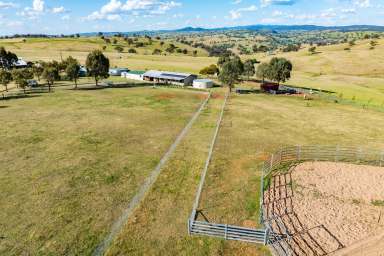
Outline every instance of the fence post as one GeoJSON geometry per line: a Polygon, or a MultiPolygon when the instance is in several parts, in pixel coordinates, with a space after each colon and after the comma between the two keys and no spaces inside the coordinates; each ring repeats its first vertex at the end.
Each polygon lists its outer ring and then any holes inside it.
{"type": "Polygon", "coordinates": [[[336,162],[340,161],[339,160],[339,145],[336,146],[335,163],[336,162]]]}
{"type": "Polygon", "coordinates": [[[301,145],[297,146],[297,160],[300,161],[301,159],[301,146],[299,146],[301,145]]]}
{"type": "Polygon", "coordinates": [[[265,172],[265,168],[266,166],[265,161],[263,164],[261,178],[261,183],[260,181],[261,186],[260,190],[261,192],[260,199],[259,222],[261,224],[263,223],[264,215],[263,217],[264,203],[264,186],[265,172]]]}
{"type": "Polygon", "coordinates": [[[272,170],[273,169],[274,155],[273,153],[271,156],[270,170],[271,169],[272,170]]]}
{"type": "Polygon", "coordinates": [[[264,245],[267,245],[269,240],[269,231],[270,233],[269,228],[266,228],[265,232],[264,241],[264,245]]]}
{"type": "Polygon", "coordinates": [[[227,240],[228,224],[226,224],[225,227],[225,240],[227,240]]]}

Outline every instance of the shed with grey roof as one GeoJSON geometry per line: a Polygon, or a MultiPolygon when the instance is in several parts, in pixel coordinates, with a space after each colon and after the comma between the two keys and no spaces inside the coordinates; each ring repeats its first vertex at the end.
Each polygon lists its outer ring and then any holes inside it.
{"type": "Polygon", "coordinates": [[[193,81],[198,77],[196,75],[184,73],[169,72],[165,71],[160,71],[150,70],[152,71],[147,71],[143,76],[144,80],[147,81],[151,81],[157,83],[173,84],[177,85],[186,86],[192,85],[193,81]]]}

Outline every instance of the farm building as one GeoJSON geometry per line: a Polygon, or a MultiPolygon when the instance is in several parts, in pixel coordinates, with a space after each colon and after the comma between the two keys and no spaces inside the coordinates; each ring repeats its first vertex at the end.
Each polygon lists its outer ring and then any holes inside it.
{"type": "Polygon", "coordinates": [[[18,61],[14,63],[14,66],[16,69],[21,68],[27,68],[29,65],[26,61],[21,58],[18,58],[18,61]]]}
{"type": "Polygon", "coordinates": [[[143,80],[143,76],[145,72],[146,71],[129,71],[127,72],[122,72],[121,77],[128,78],[126,79],[138,80],[142,81],[143,80]]]}
{"type": "Polygon", "coordinates": [[[143,75],[143,79],[146,81],[151,81],[157,83],[159,83],[172,84],[185,86],[192,85],[193,81],[197,78],[197,76],[192,74],[179,73],[162,71],[156,71],[152,70],[147,72],[143,75]]]}
{"type": "Polygon", "coordinates": [[[212,88],[214,84],[212,80],[206,79],[197,79],[193,81],[193,87],[199,89],[205,89],[212,88]]]}
{"type": "Polygon", "coordinates": [[[109,75],[112,76],[121,76],[123,72],[129,72],[130,70],[126,68],[111,68],[113,69],[109,69],[109,75]]]}

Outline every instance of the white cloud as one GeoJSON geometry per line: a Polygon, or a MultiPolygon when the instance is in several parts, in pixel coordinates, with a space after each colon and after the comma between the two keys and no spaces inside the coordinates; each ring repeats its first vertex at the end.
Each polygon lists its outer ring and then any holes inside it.
{"type": "Polygon", "coordinates": [[[237,5],[241,3],[243,1],[241,0],[233,0],[232,4],[237,5]]]}
{"type": "Polygon", "coordinates": [[[70,15],[65,15],[61,17],[61,20],[70,20],[70,15]]]}
{"type": "Polygon", "coordinates": [[[16,5],[14,3],[10,2],[4,2],[0,1],[0,10],[2,9],[6,9],[14,7],[16,7],[16,5]]]}
{"type": "Polygon", "coordinates": [[[298,1],[294,0],[261,0],[261,4],[263,7],[271,5],[293,5],[298,1]]]}
{"type": "Polygon", "coordinates": [[[68,11],[62,6],[60,7],[56,7],[52,8],[52,13],[57,14],[64,13],[68,11]]]}
{"type": "Polygon", "coordinates": [[[272,14],[272,16],[277,17],[284,15],[283,14],[283,12],[278,10],[275,10],[272,14]]]}
{"type": "Polygon", "coordinates": [[[367,8],[367,7],[371,7],[371,3],[370,0],[355,0],[354,4],[360,7],[367,8]]]}
{"type": "Polygon", "coordinates": [[[44,11],[44,7],[45,3],[44,0],[34,0],[33,2],[32,9],[33,11],[38,12],[42,12],[44,11]]]}
{"type": "Polygon", "coordinates": [[[230,18],[234,20],[238,19],[242,17],[242,13],[247,12],[253,12],[258,10],[258,9],[255,5],[251,5],[251,6],[244,8],[240,8],[235,10],[231,10],[230,13],[230,18]]]}
{"type": "Polygon", "coordinates": [[[157,0],[128,0],[124,3],[118,0],[110,0],[108,3],[101,7],[100,11],[96,11],[86,17],[85,19],[90,20],[115,20],[121,18],[121,15],[126,15],[130,14],[134,16],[141,16],[156,15],[163,14],[176,7],[181,6],[181,3],[173,1],[165,1],[165,2],[157,0]]]}
{"type": "Polygon", "coordinates": [[[354,8],[348,8],[346,9],[341,9],[341,12],[345,14],[356,14],[356,9],[354,8]]]}

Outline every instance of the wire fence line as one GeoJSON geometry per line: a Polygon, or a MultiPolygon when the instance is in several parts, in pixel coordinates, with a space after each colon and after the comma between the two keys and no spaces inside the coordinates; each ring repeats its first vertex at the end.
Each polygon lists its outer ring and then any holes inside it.
{"type": "Polygon", "coordinates": [[[329,92],[316,89],[307,88],[303,88],[294,86],[286,85],[281,85],[282,90],[283,89],[291,89],[295,90],[300,93],[313,95],[315,97],[331,102],[339,103],[349,105],[376,110],[379,111],[384,111],[384,100],[381,104],[379,103],[375,103],[377,104],[372,103],[372,100],[367,100],[366,102],[359,100],[353,99],[348,99],[344,97],[343,97],[342,93],[338,94],[337,94],[333,92],[329,92]]]}
{"type": "Polygon", "coordinates": [[[155,182],[160,174],[163,168],[169,159],[183,139],[189,131],[193,125],[200,115],[203,110],[206,106],[211,98],[211,93],[209,93],[208,97],[203,101],[188,123],[181,132],[165,154],[160,161],[153,171],[151,172],[149,176],[140,187],[138,191],[135,195],[131,200],[122,214],[112,225],[111,229],[108,235],[101,242],[95,249],[92,255],[97,256],[103,255],[110,245],[114,239],[120,232],[136,208],[139,204],[145,197],[147,193],[155,182]]]}
{"type": "Polygon", "coordinates": [[[218,119],[216,124],[216,128],[213,136],[209,151],[201,177],[193,207],[192,213],[190,219],[191,220],[196,220],[197,210],[198,207],[200,202],[202,191],[202,190],[204,186],[206,176],[213,154],[214,148],[216,144],[219,132],[223,118],[225,109],[230,94],[229,90],[226,94],[221,110],[220,115],[218,119]]]}
{"type": "MultiPolygon", "coordinates": [[[[272,201],[265,202],[266,192],[276,191],[276,186],[274,178],[281,174],[285,174],[292,164],[297,164],[302,162],[315,161],[340,162],[355,164],[368,165],[381,167],[384,166],[384,151],[363,149],[354,147],[328,146],[322,146],[317,145],[313,146],[295,146],[282,148],[277,152],[273,154],[264,162],[262,170],[262,176],[260,186],[260,223],[263,224],[266,230],[266,241],[274,255],[282,256],[289,255],[298,255],[295,251],[297,245],[295,239],[291,239],[293,235],[289,228],[289,224],[284,223],[284,218],[290,214],[286,204],[278,202],[282,199],[287,199],[287,193],[284,195],[274,196],[272,201]],[[274,209],[279,207],[279,210],[274,209]]],[[[281,186],[279,177],[279,182],[278,186],[281,186]]],[[[285,184],[287,182],[284,176],[285,184]]],[[[278,189],[280,194],[280,187],[278,189]]]]}

